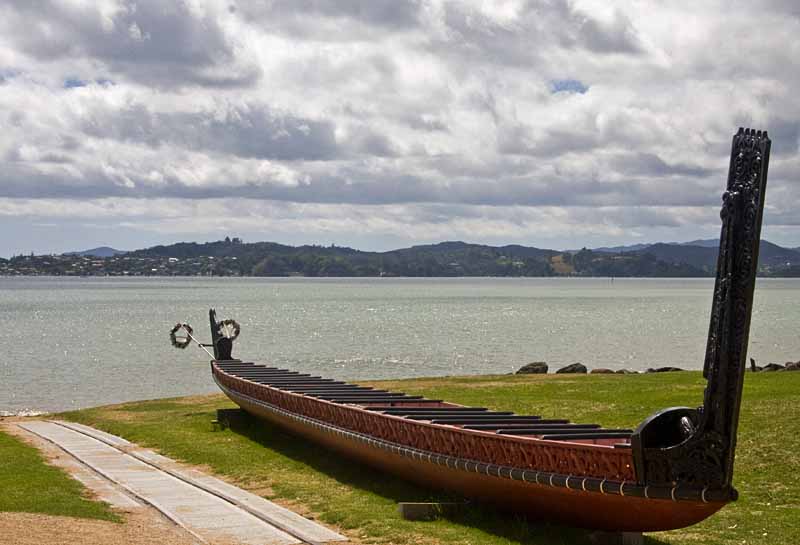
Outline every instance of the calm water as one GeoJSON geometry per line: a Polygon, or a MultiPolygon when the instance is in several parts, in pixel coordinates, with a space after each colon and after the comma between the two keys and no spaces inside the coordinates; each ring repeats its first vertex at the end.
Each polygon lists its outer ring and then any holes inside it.
{"type": "MultiPolygon", "coordinates": [[[[70,409],[123,401],[216,391],[203,352],[193,347],[181,351],[171,348],[166,334],[176,321],[188,321],[203,340],[207,340],[207,308],[216,306],[220,318],[234,317],[243,327],[233,355],[343,379],[357,379],[512,372],[529,361],[547,361],[552,368],[578,361],[592,367],[641,369],[667,365],[701,369],[713,283],[711,279],[481,279],[166,279],[0,278],[0,325],[4,334],[0,367],[0,412],[70,409]]],[[[749,354],[762,363],[800,359],[800,280],[758,280],[749,354]]]]}

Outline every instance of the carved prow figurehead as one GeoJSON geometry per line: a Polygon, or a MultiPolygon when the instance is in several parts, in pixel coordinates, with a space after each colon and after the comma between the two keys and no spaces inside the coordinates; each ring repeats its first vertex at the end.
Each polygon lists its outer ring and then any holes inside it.
{"type": "Polygon", "coordinates": [[[714,492],[714,496],[734,500],[737,495],[732,486],[732,479],[739,414],[745,370],[753,296],[758,263],[759,244],[771,142],[766,132],[740,128],[733,140],[727,187],[721,212],[722,226],[710,325],[704,367],[704,376],[707,380],[703,406],[697,409],[679,408],[666,409],[650,417],[639,426],[632,438],[632,444],[637,480],[643,484],[702,489],[705,500],[707,490],[714,492]]]}
{"type": "Polygon", "coordinates": [[[214,356],[215,360],[233,360],[232,354],[233,342],[240,334],[240,326],[235,320],[229,319],[217,321],[216,316],[216,312],[213,308],[209,310],[209,318],[212,340],[211,346],[213,347],[214,356]]]}
{"type": "Polygon", "coordinates": [[[177,323],[170,331],[170,340],[173,347],[185,349],[193,342],[215,360],[233,360],[232,355],[233,341],[240,335],[240,326],[235,320],[229,319],[218,322],[216,318],[216,313],[214,309],[209,309],[209,315],[212,343],[208,344],[202,343],[193,336],[193,328],[187,323],[177,323]],[[207,349],[212,347],[213,353],[207,349]],[[181,331],[185,335],[178,335],[181,331]]]}

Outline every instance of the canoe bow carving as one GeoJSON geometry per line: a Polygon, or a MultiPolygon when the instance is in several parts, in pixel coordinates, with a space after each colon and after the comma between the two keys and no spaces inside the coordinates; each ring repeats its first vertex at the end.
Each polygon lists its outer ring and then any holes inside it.
{"type": "Polygon", "coordinates": [[[728,181],[721,212],[722,225],[715,286],[703,375],[707,380],[703,406],[697,409],[671,408],[655,414],[643,422],[631,438],[638,482],[651,485],[666,485],[684,483],[698,488],[727,491],[732,500],[738,495],[731,485],[740,405],[745,370],[754,287],[757,270],[760,236],[771,141],[766,132],[740,128],[733,139],[728,181]]]}
{"type": "Polygon", "coordinates": [[[232,359],[232,352],[233,344],[232,339],[225,337],[221,332],[222,322],[217,321],[215,311],[213,308],[209,310],[209,318],[212,340],[212,344],[215,360],[223,361],[232,359]]]}

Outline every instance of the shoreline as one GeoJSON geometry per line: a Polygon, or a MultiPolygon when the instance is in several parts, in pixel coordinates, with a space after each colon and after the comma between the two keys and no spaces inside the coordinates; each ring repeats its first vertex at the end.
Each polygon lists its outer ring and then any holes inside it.
{"type": "MultiPolygon", "coordinates": [[[[343,376],[344,380],[355,383],[372,384],[438,381],[451,379],[456,380],[483,380],[510,379],[514,377],[518,380],[545,380],[552,378],[589,375],[594,376],[609,374],[619,376],[644,375],[653,373],[637,372],[631,373],[616,372],[612,373],[576,373],[558,374],[554,372],[544,373],[517,373],[453,375],[432,375],[397,378],[382,378],[350,379],[343,376]]],[[[75,412],[112,407],[134,403],[143,403],[165,401],[213,396],[221,393],[215,385],[210,391],[196,392],[188,392],[177,396],[171,395],[160,397],[149,397],[137,399],[125,399],[81,407],[72,407],[62,410],[42,410],[36,409],[0,410],[0,420],[14,418],[35,418],[43,416],[56,415],[68,412],[75,412]]],[[[700,373],[702,369],[685,369],[680,372],[693,373],[700,373]]]]}
{"type": "MultiPolygon", "coordinates": [[[[543,372],[519,372],[524,368],[537,363],[523,365],[518,372],[499,374],[443,375],[434,375],[398,378],[382,378],[350,379],[346,377],[339,377],[349,382],[380,385],[386,383],[416,382],[437,381],[451,379],[455,380],[472,379],[480,380],[509,379],[514,376],[518,380],[530,379],[537,380],[546,380],[550,378],[577,376],[637,376],[670,373],[700,374],[702,369],[675,368],[669,367],[640,371],[623,368],[613,369],[599,367],[588,369],[588,372],[574,372],[558,373],[556,368],[543,372]]],[[[176,396],[152,397],[137,399],[118,400],[100,404],[61,410],[42,410],[36,409],[0,410],[0,420],[15,418],[32,418],[63,413],[111,407],[125,404],[163,401],[216,395],[219,393],[215,388],[210,391],[198,392],[190,392],[176,396]]],[[[783,365],[770,363],[764,368],[758,367],[757,373],[767,373],[800,371],[800,361],[794,362],[787,361],[785,368],[777,369],[783,365]]],[[[746,377],[753,373],[749,367],[746,371],[746,377]]],[[[563,367],[572,367],[579,364],[570,364],[563,367]]]]}

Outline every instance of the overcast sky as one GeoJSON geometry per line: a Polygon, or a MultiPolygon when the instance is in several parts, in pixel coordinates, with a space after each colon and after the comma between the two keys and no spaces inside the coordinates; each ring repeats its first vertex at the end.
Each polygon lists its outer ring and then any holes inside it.
{"type": "Polygon", "coordinates": [[[364,249],[387,249],[418,243],[454,240],[561,248],[717,237],[720,197],[725,183],[731,136],[740,125],[769,130],[773,142],[764,236],[781,245],[800,246],[800,4],[795,0],[757,2],[647,1],[240,0],[0,0],[0,255],[59,252],[105,245],[128,249],[183,240],[215,240],[228,235],[254,241],[348,245],[364,249]]]}

